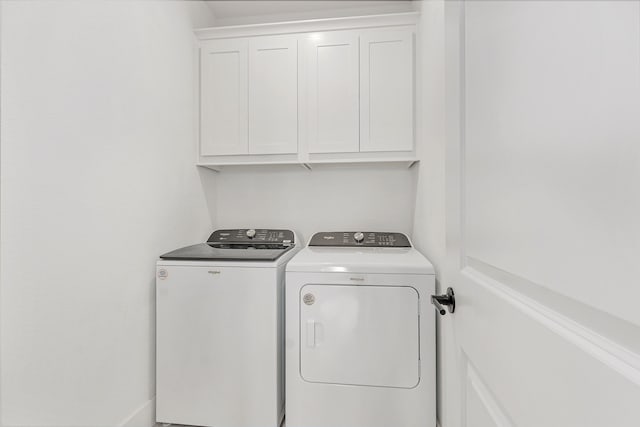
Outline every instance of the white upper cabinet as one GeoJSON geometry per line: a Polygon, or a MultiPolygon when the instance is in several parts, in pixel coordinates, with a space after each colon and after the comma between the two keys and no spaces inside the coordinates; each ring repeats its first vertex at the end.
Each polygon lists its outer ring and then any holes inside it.
{"type": "Polygon", "coordinates": [[[248,122],[249,144],[249,154],[279,154],[296,153],[298,149],[298,69],[297,38],[294,34],[284,36],[269,36],[252,38],[249,42],[249,118],[248,122]]]}
{"type": "Polygon", "coordinates": [[[360,37],[360,152],[413,151],[414,127],[413,121],[414,109],[414,84],[413,28],[383,29],[362,30],[360,37]]]}
{"type": "Polygon", "coordinates": [[[283,163],[314,164],[344,162],[400,162],[415,163],[414,132],[414,37],[418,15],[414,13],[395,14],[210,28],[196,31],[201,47],[200,128],[199,164],[215,169],[217,165],[283,163]]]}
{"type": "Polygon", "coordinates": [[[201,46],[201,112],[200,119],[201,127],[200,150],[201,156],[214,155],[235,155],[248,153],[247,102],[247,61],[248,43],[246,39],[231,39],[204,41],[201,46]]]}
{"type": "Polygon", "coordinates": [[[350,31],[348,32],[328,32],[311,34],[305,42],[306,76],[305,83],[307,94],[307,140],[309,153],[359,152],[359,72],[358,39],[357,33],[350,31]]]}

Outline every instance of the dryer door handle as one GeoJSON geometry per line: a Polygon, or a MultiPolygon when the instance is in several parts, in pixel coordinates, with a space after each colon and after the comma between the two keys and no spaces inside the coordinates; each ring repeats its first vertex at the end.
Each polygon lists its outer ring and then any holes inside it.
{"type": "Polygon", "coordinates": [[[307,347],[314,348],[316,345],[316,324],[315,320],[307,320],[306,325],[306,335],[307,347]]]}

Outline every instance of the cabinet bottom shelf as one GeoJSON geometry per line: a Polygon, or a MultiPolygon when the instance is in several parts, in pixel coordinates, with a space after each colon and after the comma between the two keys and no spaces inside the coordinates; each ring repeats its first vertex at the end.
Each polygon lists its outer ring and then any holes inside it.
{"type": "Polygon", "coordinates": [[[349,159],[311,160],[303,162],[299,161],[243,161],[221,162],[201,162],[196,165],[199,167],[206,168],[218,172],[226,168],[241,167],[255,167],[278,166],[296,166],[301,167],[307,170],[312,170],[317,167],[336,165],[364,165],[381,164],[398,165],[402,167],[411,168],[420,161],[415,158],[395,158],[393,159],[349,159]]]}

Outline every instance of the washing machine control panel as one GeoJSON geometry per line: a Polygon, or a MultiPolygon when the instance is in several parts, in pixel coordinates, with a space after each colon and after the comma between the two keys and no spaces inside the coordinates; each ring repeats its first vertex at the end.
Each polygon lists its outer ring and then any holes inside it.
{"type": "Polygon", "coordinates": [[[223,230],[217,230],[212,233],[208,240],[209,243],[241,244],[254,243],[283,244],[289,244],[294,243],[294,234],[291,230],[271,229],[225,229],[223,230]]]}
{"type": "Polygon", "coordinates": [[[311,239],[309,246],[349,247],[412,247],[407,236],[401,233],[385,232],[368,232],[352,231],[350,232],[320,232],[315,234],[311,239]]]}

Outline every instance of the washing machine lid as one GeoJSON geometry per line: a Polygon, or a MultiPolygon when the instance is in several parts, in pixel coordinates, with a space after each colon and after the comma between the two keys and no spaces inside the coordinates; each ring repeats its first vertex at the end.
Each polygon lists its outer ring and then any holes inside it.
{"type": "Polygon", "coordinates": [[[294,233],[290,230],[266,229],[225,229],[214,231],[206,242],[181,248],[167,253],[160,256],[161,259],[168,260],[223,261],[275,261],[295,246],[294,233]]]}

